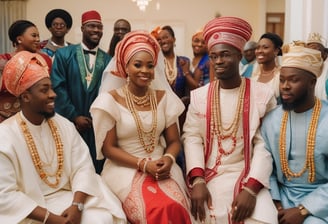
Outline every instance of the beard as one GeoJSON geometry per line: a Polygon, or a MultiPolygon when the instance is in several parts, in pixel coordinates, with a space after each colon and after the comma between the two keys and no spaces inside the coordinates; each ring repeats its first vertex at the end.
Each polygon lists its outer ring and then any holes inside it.
{"type": "Polygon", "coordinates": [[[284,110],[288,110],[289,111],[293,110],[303,104],[306,100],[308,94],[308,90],[305,90],[303,93],[303,94],[298,97],[292,102],[291,103],[285,102],[284,101],[281,97],[279,97],[280,99],[281,104],[282,102],[282,107],[284,110]]]}
{"type": "Polygon", "coordinates": [[[45,119],[48,119],[54,116],[55,115],[55,111],[50,112],[46,112],[44,111],[39,113],[45,117],[45,119]]]}

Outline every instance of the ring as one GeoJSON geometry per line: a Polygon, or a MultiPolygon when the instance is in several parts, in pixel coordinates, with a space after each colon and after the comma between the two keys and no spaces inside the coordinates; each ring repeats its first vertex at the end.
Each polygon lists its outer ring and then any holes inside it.
{"type": "Polygon", "coordinates": [[[238,207],[236,206],[235,205],[234,210],[237,211],[238,207]]]}

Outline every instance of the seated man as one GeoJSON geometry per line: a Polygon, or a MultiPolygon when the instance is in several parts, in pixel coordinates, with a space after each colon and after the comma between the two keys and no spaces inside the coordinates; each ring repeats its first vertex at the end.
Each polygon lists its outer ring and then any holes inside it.
{"type": "Polygon", "coordinates": [[[126,219],[119,201],[103,184],[100,178],[95,172],[87,146],[72,123],[54,112],[54,102],[56,95],[52,88],[46,63],[40,55],[21,50],[6,65],[2,75],[9,92],[19,98],[21,106],[21,111],[0,124],[0,217],[1,223],[39,223],[56,224],[63,223],[86,224],[95,223],[99,224],[118,223],[126,223],[126,219]]]}
{"type": "Polygon", "coordinates": [[[259,224],[277,224],[277,213],[268,190],[269,184],[269,178],[272,171],[272,157],[265,149],[263,140],[259,133],[260,122],[264,115],[276,106],[276,102],[273,91],[264,84],[240,76],[239,67],[241,57],[241,51],[245,43],[252,36],[252,29],[249,23],[241,18],[233,17],[219,17],[208,22],[204,28],[204,38],[208,47],[210,60],[216,79],[209,84],[192,91],[186,121],[183,128],[183,136],[188,184],[191,188],[191,211],[194,217],[204,223],[228,224],[232,223],[259,224]]]}
{"type": "Polygon", "coordinates": [[[328,106],[327,101],[315,97],[315,87],[317,80],[320,75],[323,62],[320,51],[306,48],[298,44],[290,45],[283,54],[282,61],[282,66],[280,74],[280,96],[282,104],[265,117],[262,124],[261,131],[266,144],[266,148],[271,154],[273,158],[273,170],[270,181],[270,188],[271,194],[278,211],[279,223],[308,224],[328,224],[328,168],[327,164],[328,152],[328,143],[326,135],[328,120],[328,106]]]}

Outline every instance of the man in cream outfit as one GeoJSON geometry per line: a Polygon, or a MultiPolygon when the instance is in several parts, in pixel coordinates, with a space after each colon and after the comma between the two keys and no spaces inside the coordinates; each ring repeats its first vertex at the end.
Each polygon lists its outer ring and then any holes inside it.
{"type": "Polygon", "coordinates": [[[99,224],[118,223],[126,223],[126,219],[119,201],[105,186],[101,181],[100,177],[95,173],[88,148],[71,122],[54,112],[54,100],[56,96],[52,88],[46,64],[40,55],[24,51],[16,54],[6,65],[3,75],[8,91],[20,99],[22,111],[0,124],[0,217],[1,223],[11,224],[18,223],[39,223],[56,224],[63,223],[86,224],[95,223],[99,224]]]}

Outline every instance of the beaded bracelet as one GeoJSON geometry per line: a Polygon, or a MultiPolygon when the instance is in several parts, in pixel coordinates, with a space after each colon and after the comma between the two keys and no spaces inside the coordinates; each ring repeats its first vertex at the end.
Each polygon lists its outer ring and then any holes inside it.
{"type": "Polygon", "coordinates": [[[206,184],[206,182],[203,177],[196,177],[193,182],[191,186],[193,188],[195,185],[200,184],[204,184],[202,183],[206,184]]]}
{"type": "Polygon", "coordinates": [[[249,188],[245,186],[244,185],[243,190],[245,190],[246,191],[254,197],[258,196],[257,195],[254,191],[249,188]]]}
{"type": "Polygon", "coordinates": [[[45,224],[46,223],[49,217],[50,213],[47,209],[46,212],[43,222],[43,224],[45,224]]]}
{"type": "Polygon", "coordinates": [[[172,162],[175,163],[176,161],[175,157],[171,154],[170,153],[166,153],[162,156],[171,158],[172,162]]]}

